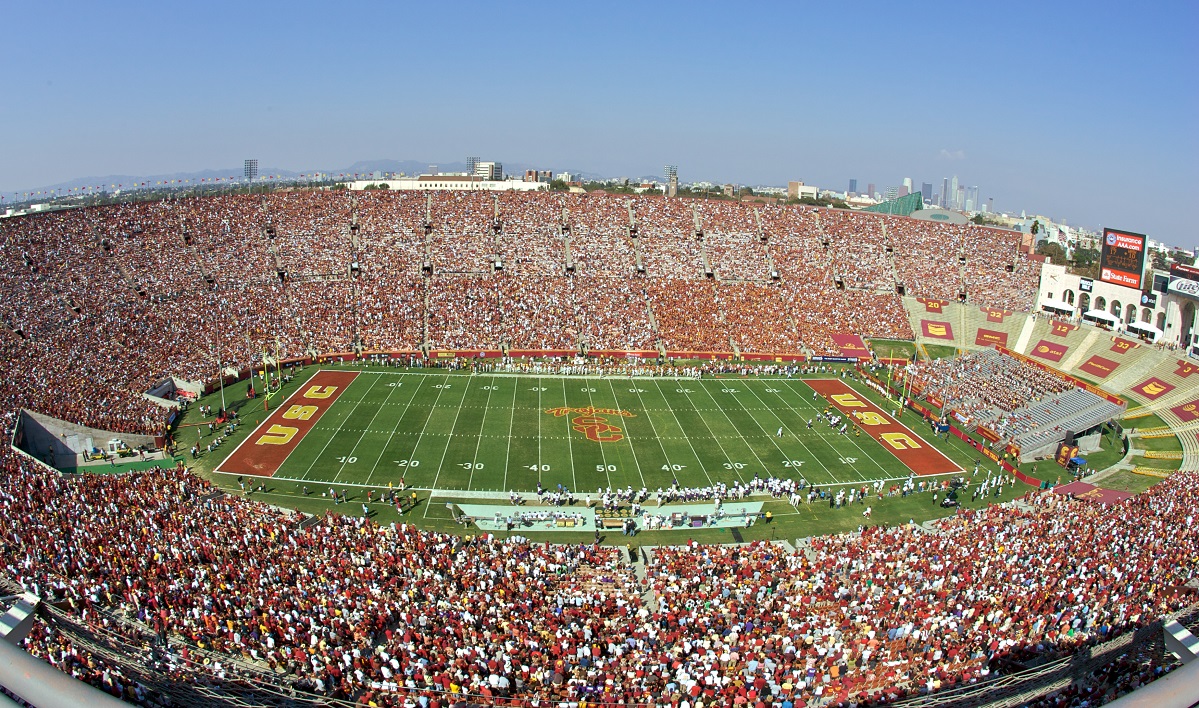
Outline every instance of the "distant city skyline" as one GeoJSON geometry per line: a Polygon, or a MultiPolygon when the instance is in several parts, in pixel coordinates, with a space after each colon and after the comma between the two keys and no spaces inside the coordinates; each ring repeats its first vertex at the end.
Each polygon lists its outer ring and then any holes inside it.
{"type": "Polygon", "coordinates": [[[945,198],[1049,215],[1091,228],[1118,226],[1191,249],[1199,244],[1188,205],[1199,186],[1199,79],[1186,67],[1199,65],[1199,4],[1179,1],[1140,6],[1102,2],[967,4],[926,8],[867,2],[851,6],[778,3],[738,8],[700,2],[621,5],[378,4],[353,13],[316,3],[207,3],[203,10],[170,4],[108,5],[67,0],[55,5],[9,4],[4,17],[13,31],[0,48],[9,91],[0,112],[4,148],[0,192],[24,191],[89,176],[183,173],[237,165],[251,155],[263,165],[300,172],[379,158],[464,157],[626,176],[661,174],[662,164],[677,164],[681,181],[784,185],[793,179],[841,191],[850,180],[899,189],[905,177],[945,198]],[[936,188],[956,172],[966,193],[936,188]],[[487,45],[463,44],[463,37],[487,37],[487,45]]]}

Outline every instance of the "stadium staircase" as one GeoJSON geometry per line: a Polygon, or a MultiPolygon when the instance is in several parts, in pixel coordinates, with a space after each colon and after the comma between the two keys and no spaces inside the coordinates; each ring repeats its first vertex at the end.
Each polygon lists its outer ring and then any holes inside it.
{"type": "MultiPolygon", "coordinates": [[[[657,595],[648,579],[648,568],[653,564],[654,560],[656,547],[648,546],[640,546],[640,562],[629,562],[641,587],[641,596],[644,606],[651,608],[658,608],[658,603],[657,595]]],[[[627,554],[622,554],[623,558],[627,559],[627,554]]]]}
{"type": "Polygon", "coordinates": [[[1012,344],[1011,349],[1021,353],[1025,352],[1036,328],[1037,320],[1030,316],[1025,321],[1016,342],[1012,344]]]}
{"type": "Polygon", "coordinates": [[[955,342],[958,349],[958,353],[963,355],[968,353],[970,345],[974,342],[974,338],[969,336],[968,319],[968,311],[971,309],[976,309],[963,303],[958,306],[958,316],[955,320],[955,342]]]}
{"type": "Polygon", "coordinates": [[[1012,347],[1020,337],[1027,318],[1023,313],[1015,313],[1005,317],[1003,322],[989,322],[985,310],[975,304],[963,304],[961,308],[961,333],[957,338],[964,350],[975,350],[983,348],[990,348],[975,344],[980,329],[1007,334],[1007,346],[1012,347]]]}
{"type": "Polygon", "coordinates": [[[1071,371],[1076,370],[1078,366],[1086,361],[1091,357],[1088,354],[1093,344],[1099,339],[1103,332],[1096,328],[1086,328],[1091,330],[1085,337],[1080,345],[1068,354],[1063,360],[1060,369],[1064,371],[1071,371]]]}

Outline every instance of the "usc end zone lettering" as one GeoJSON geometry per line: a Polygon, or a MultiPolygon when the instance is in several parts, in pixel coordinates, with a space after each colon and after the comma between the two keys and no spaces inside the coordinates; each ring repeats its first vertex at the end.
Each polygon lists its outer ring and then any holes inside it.
{"type": "Polygon", "coordinates": [[[589,406],[581,408],[562,407],[544,410],[546,414],[562,417],[572,414],[581,414],[571,420],[571,427],[575,430],[584,434],[587,439],[597,442],[614,442],[624,439],[623,431],[620,427],[610,424],[606,416],[637,417],[632,413],[621,409],[599,408],[589,406]]]}
{"type": "MultiPolygon", "coordinates": [[[[287,445],[299,431],[299,428],[277,424],[273,424],[255,441],[255,445],[287,445]]],[[[286,420],[296,420],[309,421],[321,411],[321,406],[292,404],[288,408],[284,409],[281,417],[286,420]]],[[[315,385],[308,388],[301,398],[310,399],[331,399],[340,387],[327,385],[315,385]]]]}
{"type": "Polygon", "coordinates": [[[915,473],[923,475],[941,474],[961,471],[960,467],[913,432],[857,393],[842,381],[820,379],[805,381],[807,385],[825,397],[832,405],[852,419],[853,423],[878,442],[915,473]]]}
{"type": "Polygon", "coordinates": [[[337,371],[321,371],[295,393],[254,431],[216,471],[241,475],[272,476],[277,472],[290,453],[299,445],[305,434],[315,426],[323,413],[331,408],[337,399],[357,376],[357,372],[337,371]]]}

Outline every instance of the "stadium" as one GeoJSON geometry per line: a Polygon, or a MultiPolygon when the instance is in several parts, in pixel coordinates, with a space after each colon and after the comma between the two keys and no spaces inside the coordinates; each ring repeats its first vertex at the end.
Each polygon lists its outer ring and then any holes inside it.
{"type": "Polygon", "coordinates": [[[631,195],[288,188],[261,193],[192,195],[64,209],[0,219],[5,412],[3,578],[9,599],[6,660],[63,672],[5,687],[31,704],[96,703],[107,697],[144,705],[604,706],[1092,705],[1195,685],[1194,666],[1180,670],[1199,624],[1199,541],[1193,519],[1199,485],[1199,363],[1188,350],[1196,325],[1187,269],[1136,274],[1136,287],[1109,290],[1043,263],[1025,234],[997,228],[807,206],[631,195]]]}

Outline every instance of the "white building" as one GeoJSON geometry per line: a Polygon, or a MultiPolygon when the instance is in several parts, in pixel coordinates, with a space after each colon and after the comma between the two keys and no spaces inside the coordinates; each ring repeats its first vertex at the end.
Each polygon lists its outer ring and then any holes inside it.
{"type": "Polygon", "coordinates": [[[537,191],[548,190],[550,184],[538,182],[526,182],[519,180],[483,180],[477,177],[465,175],[422,175],[418,177],[375,181],[361,180],[348,183],[348,188],[356,191],[365,189],[369,185],[373,185],[377,188],[384,185],[391,190],[408,190],[509,191],[537,191]]]}
{"type": "Polygon", "coordinates": [[[1195,288],[1196,296],[1188,295],[1184,286],[1162,291],[1152,285],[1166,283],[1169,274],[1161,271],[1150,271],[1145,278],[1145,290],[1110,284],[1068,273],[1065,266],[1044,263],[1043,267],[1036,310],[1077,319],[1107,327],[1112,330],[1184,347],[1197,345],[1196,304],[1199,299],[1199,287],[1195,288]]]}
{"type": "Polygon", "coordinates": [[[486,181],[498,181],[503,180],[503,173],[502,164],[497,162],[479,162],[475,165],[474,176],[486,181]]]}

